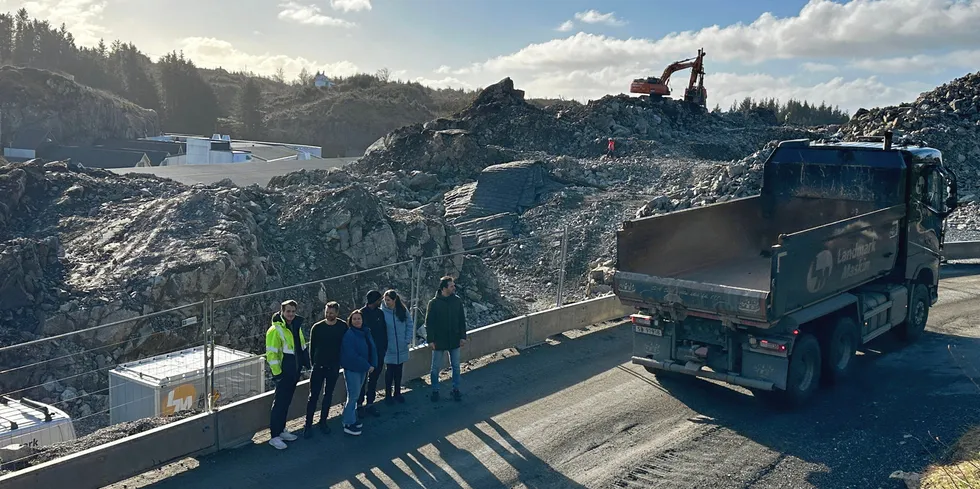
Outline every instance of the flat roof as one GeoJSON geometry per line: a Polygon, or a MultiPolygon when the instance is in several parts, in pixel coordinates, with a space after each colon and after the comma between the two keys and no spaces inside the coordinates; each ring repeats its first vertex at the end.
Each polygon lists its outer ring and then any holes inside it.
{"type": "Polygon", "coordinates": [[[12,431],[10,423],[16,423],[19,429],[33,427],[45,423],[46,416],[42,409],[47,409],[51,416],[51,421],[70,418],[65,412],[51,405],[33,401],[33,403],[43,407],[39,408],[30,405],[30,400],[27,401],[14,399],[5,396],[4,402],[0,404],[0,434],[8,433],[12,431]]]}
{"type": "MultiPolygon", "coordinates": [[[[195,347],[118,365],[111,372],[132,378],[136,378],[148,383],[159,384],[166,383],[169,379],[181,378],[202,373],[205,359],[204,345],[195,347]]],[[[214,368],[247,360],[259,356],[244,352],[235,350],[215,344],[214,351],[214,368]]]]}
{"type": "Polygon", "coordinates": [[[200,184],[212,184],[227,178],[237,185],[242,187],[256,184],[263,187],[267,186],[273,177],[285,175],[300,170],[328,169],[343,166],[350,162],[358,159],[358,157],[338,158],[299,160],[290,160],[275,162],[254,161],[248,162],[199,165],[182,165],[108,169],[120,175],[131,173],[151,174],[170,179],[189,185],[200,184]]]}

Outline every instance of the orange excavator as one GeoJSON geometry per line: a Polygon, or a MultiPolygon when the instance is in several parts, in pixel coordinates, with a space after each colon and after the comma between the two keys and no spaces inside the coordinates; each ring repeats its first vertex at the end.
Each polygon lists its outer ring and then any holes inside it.
{"type": "Polygon", "coordinates": [[[630,92],[648,95],[652,98],[660,98],[664,96],[669,96],[671,92],[668,84],[673,73],[688,68],[692,69],[689,85],[685,90],[684,101],[698,105],[706,108],[707,93],[703,83],[704,73],[703,61],[705,54],[704,49],[699,49],[697,57],[674,62],[667,67],[660,78],[652,77],[636,79],[631,83],[630,92]]]}

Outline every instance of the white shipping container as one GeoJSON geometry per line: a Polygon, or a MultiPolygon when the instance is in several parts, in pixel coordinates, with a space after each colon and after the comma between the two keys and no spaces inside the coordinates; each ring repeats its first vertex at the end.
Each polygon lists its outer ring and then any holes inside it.
{"type": "MultiPolygon", "coordinates": [[[[203,409],[205,403],[204,366],[204,345],[119,365],[109,372],[109,388],[110,420],[112,424],[174,413],[195,408],[203,409]]],[[[243,399],[263,393],[265,389],[265,357],[220,346],[214,346],[214,395],[216,399],[225,402],[243,399]]]]}
{"type": "Polygon", "coordinates": [[[4,396],[0,400],[0,448],[16,444],[35,447],[47,446],[66,441],[74,440],[76,436],[72,422],[67,413],[50,405],[24,398],[17,400],[4,396]]]}

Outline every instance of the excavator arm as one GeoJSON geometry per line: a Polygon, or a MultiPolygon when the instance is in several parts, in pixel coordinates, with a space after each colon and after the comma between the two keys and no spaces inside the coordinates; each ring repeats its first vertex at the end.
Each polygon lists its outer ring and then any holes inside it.
{"type": "Polygon", "coordinates": [[[668,85],[672,74],[683,69],[692,68],[696,66],[695,58],[691,58],[675,62],[674,62],[665,69],[660,79],[661,83],[665,85],[668,85]]]}
{"type": "Polygon", "coordinates": [[[703,63],[705,53],[703,49],[699,49],[696,57],[686,59],[675,62],[666,67],[660,79],[654,78],[636,79],[631,83],[630,92],[645,94],[654,97],[668,96],[671,92],[668,85],[671,77],[675,72],[690,68],[692,71],[689,83],[685,91],[684,100],[702,106],[706,106],[706,91],[703,85],[704,68],[703,63]]]}

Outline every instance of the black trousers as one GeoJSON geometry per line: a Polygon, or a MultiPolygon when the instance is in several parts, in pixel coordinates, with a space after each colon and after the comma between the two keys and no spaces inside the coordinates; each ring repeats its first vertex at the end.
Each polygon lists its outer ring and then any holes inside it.
{"type": "Polygon", "coordinates": [[[402,376],[404,364],[386,364],[385,381],[385,392],[386,398],[391,397],[393,392],[395,397],[400,396],[401,394],[401,390],[402,376]]]}
{"type": "MultiPolygon", "coordinates": [[[[384,364],[379,362],[379,367],[374,369],[367,377],[365,384],[362,387],[358,400],[358,406],[363,405],[366,399],[368,405],[373,404],[376,398],[378,382],[383,371],[384,364]]],[[[380,350],[378,358],[383,359],[385,352],[380,350]]]]}
{"type": "Polygon", "coordinates": [[[272,438],[277,437],[284,431],[287,419],[289,407],[300,377],[296,374],[283,372],[282,376],[276,383],[274,400],[271,411],[270,420],[270,434],[272,438]]]}
{"type": "Polygon", "coordinates": [[[306,426],[312,425],[321,391],[325,383],[326,388],[323,391],[323,395],[322,406],[320,412],[320,423],[326,423],[329,409],[332,404],[332,398],[340,372],[340,367],[339,366],[318,366],[313,368],[311,373],[310,388],[310,394],[308,399],[306,415],[306,426]]]}

